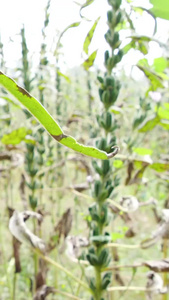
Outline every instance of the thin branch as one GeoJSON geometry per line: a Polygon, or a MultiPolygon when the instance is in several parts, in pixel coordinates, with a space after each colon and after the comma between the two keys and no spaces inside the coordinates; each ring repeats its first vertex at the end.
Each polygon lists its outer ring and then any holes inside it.
{"type": "Polygon", "coordinates": [[[61,270],[65,273],[70,277],[72,278],[86,289],[89,290],[90,290],[88,286],[82,281],[77,278],[79,277],[74,276],[71,272],[66,269],[61,265],[56,262],[50,258],[44,255],[40,252],[35,249],[32,250],[39,255],[42,259],[49,263],[53,265],[57,268],[61,270]]]}
{"type": "Polygon", "coordinates": [[[140,248],[140,244],[131,245],[127,244],[123,244],[113,243],[109,243],[104,246],[106,248],[116,247],[120,248],[124,248],[133,249],[140,248]]]}
{"type": "Polygon", "coordinates": [[[105,271],[109,271],[117,269],[128,268],[134,268],[143,267],[147,267],[142,263],[136,263],[138,264],[128,265],[115,265],[108,267],[102,270],[105,271]]]}
{"type": "Polygon", "coordinates": [[[55,288],[54,293],[58,293],[66,297],[77,300],[82,300],[82,299],[71,294],[61,291],[57,289],[56,290],[55,288]]]}
{"type": "Polygon", "coordinates": [[[108,292],[119,291],[131,290],[134,291],[145,291],[145,292],[158,290],[158,288],[149,288],[149,289],[145,287],[129,286],[130,287],[126,286],[120,286],[118,287],[109,287],[107,290],[108,292]]]}

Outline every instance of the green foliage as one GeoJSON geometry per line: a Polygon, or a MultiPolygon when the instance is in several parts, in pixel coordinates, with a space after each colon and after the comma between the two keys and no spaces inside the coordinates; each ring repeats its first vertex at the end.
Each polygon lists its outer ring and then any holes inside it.
{"type": "Polygon", "coordinates": [[[88,33],[85,39],[83,46],[83,50],[87,55],[89,50],[88,49],[92,40],[96,27],[100,19],[100,16],[94,23],[92,27],[88,33]]]}
{"type": "Polygon", "coordinates": [[[82,65],[86,71],[90,69],[89,68],[93,66],[97,53],[97,50],[95,50],[84,62],[82,65]]]}
{"type": "Polygon", "coordinates": [[[140,148],[133,148],[133,151],[139,155],[151,155],[152,154],[152,150],[150,149],[144,148],[138,147],[140,148]]]}
{"type": "Polygon", "coordinates": [[[23,141],[27,143],[30,143],[35,144],[35,140],[28,136],[28,135],[32,134],[32,131],[24,127],[21,127],[21,128],[14,130],[11,133],[3,135],[1,142],[6,145],[16,145],[22,142],[23,141]]]}
{"type": "Polygon", "coordinates": [[[84,146],[78,143],[77,142],[73,137],[64,135],[64,134],[60,127],[54,120],[41,104],[25,90],[19,86],[10,78],[5,75],[1,72],[0,75],[0,84],[2,85],[21,102],[39,121],[51,135],[54,139],[55,139],[60,143],[70,148],[83,154],[97,158],[104,159],[108,159],[107,155],[103,152],[92,147],[84,146]]]}
{"type": "Polygon", "coordinates": [[[164,0],[150,0],[150,2],[153,6],[150,11],[157,17],[164,19],[165,19],[169,20],[169,4],[164,0]]]}

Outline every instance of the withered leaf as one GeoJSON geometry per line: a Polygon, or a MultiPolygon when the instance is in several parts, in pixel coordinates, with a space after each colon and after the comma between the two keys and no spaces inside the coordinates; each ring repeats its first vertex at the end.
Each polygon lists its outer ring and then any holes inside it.
{"type": "MultiPolygon", "coordinates": [[[[20,245],[21,245],[19,241],[13,236],[12,243],[13,249],[13,253],[15,261],[15,273],[20,273],[21,271],[20,253],[19,251],[20,249],[20,245]]],[[[8,207],[9,216],[10,218],[13,214],[14,210],[12,208],[8,207]]]]}
{"type": "Polygon", "coordinates": [[[56,230],[54,231],[58,233],[58,244],[60,241],[60,239],[63,234],[64,238],[66,238],[69,233],[71,229],[72,223],[72,215],[71,210],[69,207],[62,216],[58,223],[57,224],[54,229],[56,230]]]}
{"type": "Polygon", "coordinates": [[[142,264],[147,267],[156,272],[169,272],[169,259],[163,259],[161,260],[151,261],[147,261],[142,264]]]}
{"type": "Polygon", "coordinates": [[[78,236],[68,236],[66,239],[67,248],[66,253],[68,257],[72,260],[76,260],[81,254],[81,248],[83,247],[87,247],[89,245],[89,241],[86,237],[78,236]]]}
{"type": "Polygon", "coordinates": [[[27,227],[25,223],[27,219],[31,216],[32,217],[36,217],[37,219],[41,219],[42,217],[41,215],[34,212],[30,211],[19,212],[15,210],[9,222],[9,228],[13,236],[19,241],[25,243],[25,241],[28,245],[38,249],[42,252],[45,252],[45,245],[44,241],[30,231],[27,227]]]}

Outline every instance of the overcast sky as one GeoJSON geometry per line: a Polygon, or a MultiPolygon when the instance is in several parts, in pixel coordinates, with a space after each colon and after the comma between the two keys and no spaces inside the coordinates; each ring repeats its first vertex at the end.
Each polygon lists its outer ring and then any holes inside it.
{"type": "MultiPolygon", "coordinates": [[[[11,68],[16,67],[18,58],[21,57],[21,52],[20,45],[21,39],[19,34],[23,23],[25,26],[27,41],[30,52],[35,58],[39,52],[41,40],[41,31],[44,19],[44,9],[48,0],[31,0],[27,1],[19,0],[6,0],[1,2],[0,19],[0,27],[1,39],[4,45],[5,58],[7,62],[7,67],[11,68]]],[[[82,56],[82,49],[85,36],[91,27],[93,23],[81,20],[79,14],[79,6],[72,0],[51,0],[50,17],[50,24],[47,32],[49,48],[53,49],[57,40],[57,32],[63,30],[72,23],[78,21],[82,21],[79,27],[69,30],[63,37],[62,41],[65,65],[68,67],[72,67],[80,64],[84,59],[82,56]]],[[[109,7],[106,0],[96,0],[89,8],[85,8],[83,12],[88,19],[95,20],[99,15],[101,18],[94,37],[93,42],[90,48],[90,53],[99,48],[96,64],[100,66],[102,65],[104,52],[107,46],[104,39],[104,35],[107,29],[106,20],[107,11],[109,7]]],[[[137,28],[137,32],[140,34],[151,36],[153,31],[154,22],[152,18],[145,13],[144,12],[142,21],[136,20],[137,28]]],[[[161,20],[158,23],[158,30],[156,38],[166,43],[169,29],[169,22],[161,20]]],[[[153,43],[151,49],[150,55],[149,56],[150,60],[161,55],[161,50],[157,44],[153,43]]],[[[137,53],[132,53],[129,57],[123,60],[124,65],[135,63],[141,56],[137,53]]],[[[150,6],[148,0],[138,0],[133,3],[149,8],[150,6]]],[[[83,3],[85,1],[77,0],[77,2],[83,3]]]]}

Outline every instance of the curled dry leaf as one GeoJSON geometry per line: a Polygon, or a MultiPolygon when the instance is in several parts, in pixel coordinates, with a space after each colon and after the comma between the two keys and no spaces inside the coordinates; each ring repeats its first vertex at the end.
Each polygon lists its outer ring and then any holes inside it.
{"type": "Polygon", "coordinates": [[[83,247],[87,247],[89,245],[89,241],[86,237],[76,236],[68,236],[66,239],[67,248],[66,253],[69,258],[74,261],[76,261],[81,254],[81,248],[83,247]]]}
{"type": "Polygon", "coordinates": [[[163,281],[160,275],[155,273],[154,271],[149,271],[147,274],[147,279],[146,288],[149,289],[149,291],[147,290],[146,294],[147,298],[147,300],[153,300],[154,295],[161,293],[163,289],[163,281]]]}
{"type": "Polygon", "coordinates": [[[137,210],[139,207],[139,202],[136,197],[132,196],[126,196],[122,197],[120,204],[126,209],[129,211],[127,212],[132,212],[137,210]]]}
{"type": "Polygon", "coordinates": [[[15,210],[9,222],[9,228],[13,236],[22,243],[27,243],[28,245],[38,249],[42,252],[45,252],[45,244],[42,239],[41,239],[30,231],[30,229],[28,229],[25,223],[27,219],[31,216],[32,217],[36,217],[39,221],[42,217],[41,215],[34,212],[30,211],[19,212],[15,210]]]}
{"type": "Polygon", "coordinates": [[[157,272],[169,272],[169,259],[161,259],[163,260],[151,261],[147,261],[143,263],[143,265],[151,269],[152,271],[157,272]]]}
{"type": "MultiPolygon", "coordinates": [[[[15,261],[15,273],[20,273],[21,271],[20,253],[20,245],[21,245],[19,241],[13,236],[12,243],[13,249],[13,253],[15,261]]],[[[8,208],[9,215],[10,219],[13,214],[14,210],[12,208],[8,207],[8,208]]]]}

